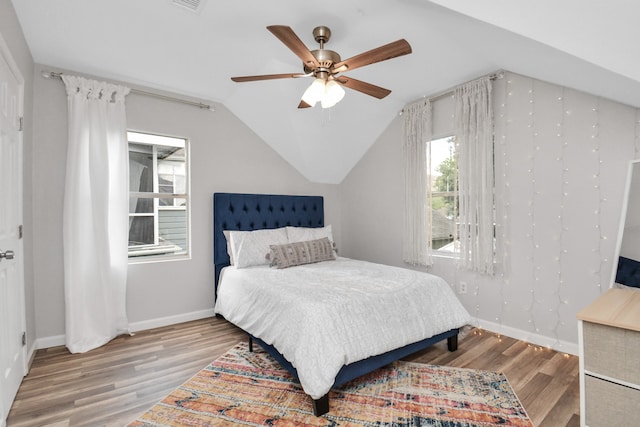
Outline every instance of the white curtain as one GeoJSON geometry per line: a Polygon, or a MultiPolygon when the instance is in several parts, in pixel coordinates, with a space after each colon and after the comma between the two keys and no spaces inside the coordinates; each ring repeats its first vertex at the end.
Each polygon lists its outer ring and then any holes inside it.
{"type": "Polygon", "coordinates": [[[405,202],[403,232],[403,261],[412,265],[428,266],[432,264],[431,247],[432,234],[431,229],[431,210],[428,205],[430,188],[427,184],[427,168],[429,151],[427,145],[431,138],[431,103],[428,99],[408,106],[404,108],[403,146],[405,189],[405,202]]]}
{"type": "Polygon", "coordinates": [[[105,344],[117,335],[128,332],[128,322],[126,314],[126,288],[128,260],[128,151],[126,135],[125,98],[130,88],[63,74],[68,97],[68,144],[63,221],[66,346],[73,353],[85,352],[105,344]]]}
{"type": "Polygon", "coordinates": [[[492,275],[495,255],[494,244],[494,175],[492,86],[490,78],[483,78],[458,87],[455,91],[455,121],[458,150],[460,228],[459,232],[460,248],[460,265],[465,269],[492,275]]]}

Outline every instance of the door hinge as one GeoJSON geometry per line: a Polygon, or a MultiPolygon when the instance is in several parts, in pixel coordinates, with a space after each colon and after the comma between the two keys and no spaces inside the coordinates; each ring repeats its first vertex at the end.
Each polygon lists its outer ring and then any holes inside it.
{"type": "Polygon", "coordinates": [[[22,116],[20,117],[19,118],[19,131],[23,131],[24,129],[24,117],[22,116]]]}
{"type": "Polygon", "coordinates": [[[23,332],[22,337],[22,344],[24,347],[27,343],[26,336],[26,332],[23,332]]]}
{"type": "Polygon", "coordinates": [[[19,225],[18,228],[18,238],[21,239],[23,238],[23,225],[19,225]]]}

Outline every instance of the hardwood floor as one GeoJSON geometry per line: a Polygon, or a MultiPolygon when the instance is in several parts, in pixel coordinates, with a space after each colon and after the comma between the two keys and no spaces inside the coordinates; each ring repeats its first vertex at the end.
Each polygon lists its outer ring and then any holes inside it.
{"type": "Polygon", "coordinates": [[[7,419],[7,427],[20,426],[56,427],[71,426],[122,426],[134,419],[208,364],[245,337],[244,333],[222,319],[211,318],[177,325],[139,332],[132,336],[119,337],[102,347],[83,354],[70,354],[64,346],[37,351],[30,372],[23,381],[7,419]]]}
{"type": "MultiPolygon", "coordinates": [[[[7,420],[7,427],[29,426],[50,427],[77,426],[121,426],[132,420],[246,336],[242,332],[222,319],[211,318],[140,332],[133,336],[118,337],[107,345],[84,354],[72,355],[63,346],[37,351],[30,372],[23,382],[7,420]]],[[[538,427],[571,427],[579,425],[578,359],[574,356],[567,357],[553,351],[529,346],[523,342],[505,337],[498,339],[494,334],[473,330],[459,341],[459,350],[451,353],[446,350],[446,341],[406,359],[419,362],[504,372],[534,423],[538,427]]]]}
{"type": "Polygon", "coordinates": [[[503,372],[536,427],[576,427],[580,425],[579,410],[579,378],[578,357],[559,353],[548,349],[530,345],[522,341],[503,336],[499,338],[495,334],[485,331],[473,330],[460,340],[458,350],[454,352],[447,352],[445,343],[440,343],[428,349],[413,355],[406,359],[417,362],[503,372]]]}

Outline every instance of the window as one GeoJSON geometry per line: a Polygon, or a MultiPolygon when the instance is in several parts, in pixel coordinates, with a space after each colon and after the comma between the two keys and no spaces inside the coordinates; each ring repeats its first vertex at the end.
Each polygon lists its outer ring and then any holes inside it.
{"type": "Polygon", "coordinates": [[[129,258],[139,260],[151,257],[171,257],[187,255],[189,246],[188,148],[187,139],[132,132],[128,132],[130,181],[129,224],[129,242],[128,246],[129,258]]]}
{"type": "Polygon", "coordinates": [[[434,251],[450,253],[459,253],[460,247],[458,238],[459,216],[458,170],[456,151],[455,136],[449,136],[429,141],[427,153],[427,182],[429,186],[428,192],[428,201],[431,207],[431,247],[434,251]]]}
{"type": "Polygon", "coordinates": [[[494,173],[493,135],[494,131],[491,89],[491,77],[484,77],[460,86],[452,91],[452,96],[438,97],[433,103],[431,99],[418,101],[404,108],[403,149],[405,180],[405,196],[402,256],[404,262],[414,265],[428,266],[433,264],[433,253],[458,258],[458,265],[465,270],[492,274],[496,256],[495,230],[494,173]],[[436,140],[433,135],[446,136],[436,140]]]}

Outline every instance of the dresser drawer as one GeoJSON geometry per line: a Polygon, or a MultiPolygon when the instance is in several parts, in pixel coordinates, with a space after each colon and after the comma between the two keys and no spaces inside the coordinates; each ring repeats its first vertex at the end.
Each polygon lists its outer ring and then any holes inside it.
{"type": "Polygon", "coordinates": [[[586,425],[589,427],[638,427],[637,411],[640,400],[640,390],[638,390],[586,375],[585,379],[586,419],[586,425]]]}
{"type": "Polygon", "coordinates": [[[585,370],[640,386],[640,332],[593,323],[585,321],[583,325],[584,353],[584,364],[585,370]]]}

